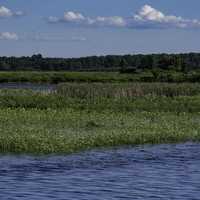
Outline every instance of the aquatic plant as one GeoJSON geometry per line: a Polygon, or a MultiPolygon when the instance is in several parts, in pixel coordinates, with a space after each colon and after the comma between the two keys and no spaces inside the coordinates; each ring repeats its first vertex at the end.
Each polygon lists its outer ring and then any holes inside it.
{"type": "Polygon", "coordinates": [[[58,86],[57,91],[50,92],[39,92],[28,90],[0,90],[0,152],[9,153],[68,153],[95,148],[126,145],[150,144],[193,141],[200,141],[200,104],[199,85],[182,84],[184,85],[156,84],[149,85],[145,84],[66,84],[58,86]]]}
{"type": "Polygon", "coordinates": [[[137,112],[133,113],[104,111],[100,112],[92,111],[78,111],[71,109],[58,110],[52,109],[43,110],[33,109],[0,109],[0,152],[23,153],[70,153],[82,150],[86,150],[99,147],[107,147],[123,145],[153,144],[162,143],[193,141],[200,141],[200,126],[199,128],[200,117],[199,113],[195,114],[183,113],[180,115],[174,113],[152,112],[137,112]]]}

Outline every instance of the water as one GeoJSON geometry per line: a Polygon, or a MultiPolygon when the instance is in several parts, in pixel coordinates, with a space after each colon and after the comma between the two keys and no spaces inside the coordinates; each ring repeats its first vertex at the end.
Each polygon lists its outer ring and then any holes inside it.
{"type": "Polygon", "coordinates": [[[56,89],[56,85],[52,84],[48,84],[42,83],[44,84],[32,83],[0,83],[0,89],[27,89],[35,91],[52,91],[56,89]]]}
{"type": "Polygon", "coordinates": [[[28,199],[47,200],[51,199],[60,200],[105,200],[128,199],[132,200],[143,199],[153,200],[158,199],[200,200],[200,144],[186,143],[187,144],[150,146],[131,148],[123,148],[108,150],[100,150],[65,156],[43,156],[39,157],[23,156],[13,156],[5,155],[0,156],[0,199],[5,200],[23,200],[28,199]]]}

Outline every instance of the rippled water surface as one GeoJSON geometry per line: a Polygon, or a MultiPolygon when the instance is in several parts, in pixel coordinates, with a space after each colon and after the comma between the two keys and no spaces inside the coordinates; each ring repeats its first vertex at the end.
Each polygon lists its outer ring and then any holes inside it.
{"type": "Polygon", "coordinates": [[[31,199],[44,200],[51,199],[62,200],[66,199],[73,200],[87,200],[138,199],[161,199],[200,200],[200,144],[186,143],[187,144],[150,146],[131,148],[123,148],[108,150],[100,150],[65,156],[44,156],[40,157],[24,156],[0,156],[0,199],[18,200],[31,199]]]}

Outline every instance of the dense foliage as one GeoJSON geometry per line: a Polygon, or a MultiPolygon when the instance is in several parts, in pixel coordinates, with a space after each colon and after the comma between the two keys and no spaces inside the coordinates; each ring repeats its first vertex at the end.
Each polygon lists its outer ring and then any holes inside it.
{"type": "Polygon", "coordinates": [[[144,70],[148,69],[151,70],[155,70],[159,69],[164,70],[173,70],[178,71],[185,72],[193,70],[200,70],[200,53],[189,53],[187,54],[157,54],[143,55],[141,54],[137,55],[133,55],[115,56],[117,55],[99,56],[100,57],[95,56],[79,58],[43,58],[41,54],[35,55],[31,57],[0,57],[0,70],[3,71],[23,70],[44,71],[60,71],[64,70],[71,71],[112,71],[131,72],[135,72],[144,70]]]}

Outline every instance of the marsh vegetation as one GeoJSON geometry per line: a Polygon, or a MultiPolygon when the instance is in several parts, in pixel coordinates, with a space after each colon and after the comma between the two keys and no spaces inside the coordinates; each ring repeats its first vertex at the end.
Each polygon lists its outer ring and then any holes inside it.
{"type": "Polygon", "coordinates": [[[200,141],[200,84],[185,84],[153,83],[152,84],[142,83],[66,83],[57,86],[57,89],[51,92],[26,90],[0,90],[0,152],[26,153],[68,153],[100,147],[105,147],[127,145],[150,144],[192,141],[200,141]]]}
{"type": "Polygon", "coordinates": [[[75,83],[142,83],[140,82],[153,83],[160,82],[164,83],[168,82],[169,83],[200,83],[200,73],[198,70],[188,71],[188,72],[169,70],[155,69],[151,70],[149,69],[145,69],[137,72],[123,72],[115,71],[107,72],[103,71],[97,72],[93,71],[87,72],[81,72],[75,71],[71,72],[67,71],[45,71],[41,72],[37,71],[0,71],[0,83],[44,83],[55,84],[68,82],[75,83]]]}

